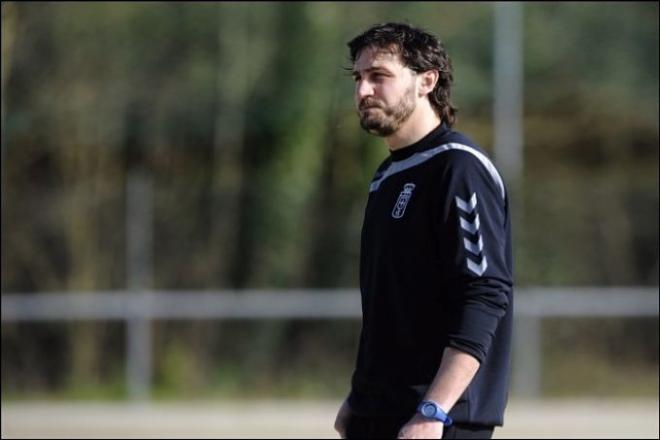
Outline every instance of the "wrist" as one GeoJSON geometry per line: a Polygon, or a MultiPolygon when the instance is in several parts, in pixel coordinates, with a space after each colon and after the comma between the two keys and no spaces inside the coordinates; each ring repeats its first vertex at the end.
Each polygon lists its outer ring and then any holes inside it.
{"type": "Polygon", "coordinates": [[[450,426],[453,422],[452,418],[441,408],[439,404],[431,400],[422,400],[418,406],[417,411],[419,415],[427,420],[437,421],[442,422],[442,424],[446,426],[450,426]]]}

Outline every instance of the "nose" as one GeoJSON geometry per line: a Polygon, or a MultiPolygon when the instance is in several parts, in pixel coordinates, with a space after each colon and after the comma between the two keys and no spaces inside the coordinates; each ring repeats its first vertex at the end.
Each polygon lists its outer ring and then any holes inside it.
{"type": "Polygon", "coordinates": [[[372,96],[374,92],[373,87],[370,82],[362,79],[356,83],[356,97],[358,104],[362,101],[365,97],[372,96]]]}

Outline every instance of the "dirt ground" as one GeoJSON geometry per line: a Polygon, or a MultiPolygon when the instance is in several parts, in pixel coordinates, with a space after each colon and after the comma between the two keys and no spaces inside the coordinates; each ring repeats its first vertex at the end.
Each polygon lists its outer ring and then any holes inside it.
{"type": "MultiPolygon", "coordinates": [[[[332,427],[339,401],[264,401],[234,402],[229,401],[207,402],[145,403],[138,404],[89,402],[64,403],[60,402],[2,402],[1,423],[2,438],[338,438],[332,427]]],[[[592,399],[588,400],[515,400],[510,403],[506,413],[505,426],[495,430],[494,438],[659,438],[659,410],[658,399],[625,400],[592,399]]]]}

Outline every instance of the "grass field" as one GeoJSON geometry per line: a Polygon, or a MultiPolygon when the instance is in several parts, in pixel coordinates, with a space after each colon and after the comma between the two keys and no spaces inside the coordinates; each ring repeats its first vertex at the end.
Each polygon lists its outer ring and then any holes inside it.
{"type": "MultiPolygon", "coordinates": [[[[155,403],[136,404],[89,402],[2,402],[2,438],[338,438],[332,427],[339,401],[260,400],[256,401],[239,401],[155,403]]],[[[494,438],[658,438],[658,399],[614,400],[601,399],[585,400],[515,400],[510,402],[506,415],[505,426],[495,431],[494,438]]]]}

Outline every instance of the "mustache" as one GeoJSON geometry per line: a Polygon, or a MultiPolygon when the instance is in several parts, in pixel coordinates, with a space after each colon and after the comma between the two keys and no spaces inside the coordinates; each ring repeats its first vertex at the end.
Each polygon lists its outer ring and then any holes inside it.
{"type": "Polygon", "coordinates": [[[359,105],[359,110],[364,110],[370,108],[382,108],[382,106],[376,100],[368,98],[365,98],[359,105]]]}

